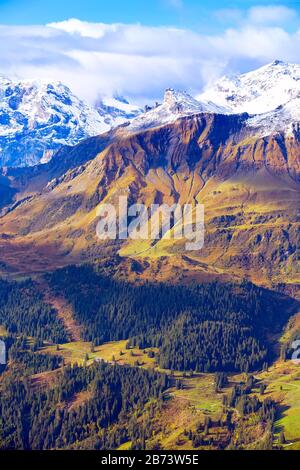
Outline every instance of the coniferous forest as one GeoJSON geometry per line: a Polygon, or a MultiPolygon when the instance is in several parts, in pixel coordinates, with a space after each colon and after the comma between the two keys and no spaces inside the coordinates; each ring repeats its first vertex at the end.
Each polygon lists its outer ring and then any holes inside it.
{"type": "Polygon", "coordinates": [[[83,325],[85,339],[96,344],[114,340],[128,339],[130,345],[144,348],[152,346],[160,349],[159,363],[162,367],[176,370],[221,371],[248,371],[262,366],[273,358],[266,336],[266,331],[279,331],[288,319],[279,297],[248,282],[239,285],[214,283],[188,286],[159,284],[147,284],[138,286],[104,277],[89,266],[85,267],[69,267],[55,272],[49,279],[53,288],[58,294],[63,293],[73,307],[77,321],[83,325]]]}
{"type": "Polygon", "coordinates": [[[96,449],[114,448],[130,439],[137,440],[146,438],[142,431],[131,436],[131,428],[127,429],[124,425],[129,419],[134,419],[134,415],[142,412],[145,404],[150,400],[160,401],[163,392],[168,386],[168,376],[157,373],[136,368],[113,366],[102,363],[98,363],[88,367],[65,367],[57,377],[55,385],[47,389],[33,390],[30,384],[30,379],[18,374],[8,378],[4,377],[1,386],[0,409],[0,449],[26,449],[39,450],[69,448],[78,441],[89,440],[89,446],[96,449]],[[72,409],[71,400],[75,395],[88,388],[90,392],[90,397],[82,406],[72,409]],[[116,428],[111,436],[105,431],[108,427],[115,424],[116,428]]]}
{"type": "Polygon", "coordinates": [[[277,404],[273,400],[263,397],[266,385],[249,374],[253,370],[266,370],[275,357],[270,335],[281,331],[291,311],[286,308],[285,298],[245,281],[238,284],[211,283],[183,285],[170,285],[157,283],[133,284],[105,276],[98,271],[97,266],[86,265],[81,267],[71,266],[46,275],[45,279],[54,295],[65,299],[72,308],[74,318],[82,329],[82,339],[91,344],[91,353],[98,346],[113,341],[126,340],[126,349],[146,352],[159,369],[143,368],[138,360],[134,366],[119,365],[114,357],[110,361],[96,360],[91,363],[88,356],[83,364],[66,362],[60,351],[60,346],[71,341],[66,327],[54,307],[47,303],[37,283],[30,279],[20,282],[0,280],[0,325],[4,328],[8,362],[0,371],[0,449],[116,449],[129,443],[131,449],[160,448],[160,441],[153,438],[167,432],[158,418],[173,400],[174,389],[183,392],[194,382],[186,382],[207,373],[215,373],[214,394],[222,396],[222,413],[216,421],[207,417],[192,428],[182,430],[182,437],[194,448],[208,447],[234,449],[243,447],[247,441],[248,429],[255,423],[255,432],[262,436],[257,445],[266,449],[273,448],[274,423],[278,412],[277,404]],[[228,374],[242,373],[243,381],[231,383],[228,374]],[[49,345],[56,348],[56,354],[46,352],[49,345]]]}
{"type": "Polygon", "coordinates": [[[48,305],[44,302],[42,294],[32,280],[28,280],[23,282],[10,282],[0,279],[0,324],[6,328],[9,333],[16,334],[24,334],[40,340],[44,340],[56,343],[67,341],[67,335],[62,323],[57,317],[55,311],[48,305]]]}

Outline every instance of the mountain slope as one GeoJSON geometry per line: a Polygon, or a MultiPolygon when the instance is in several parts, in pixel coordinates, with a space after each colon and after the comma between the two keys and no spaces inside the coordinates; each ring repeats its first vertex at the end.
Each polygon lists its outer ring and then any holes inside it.
{"type": "MultiPolygon", "coordinates": [[[[13,168],[7,168],[0,170],[3,181],[10,190],[7,197],[0,200],[0,210],[14,202],[19,202],[30,195],[42,190],[48,183],[57,184],[57,179],[65,173],[83,164],[95,157],[114,138],[115,132],[102,134],[72,149],[68,147],[63,147],[57,152],[49,163],[23,169],[13,168]]],[[[114,118],[116,123],[124,121],[126,115],[132,122],[127,122],[116,132],[118,136],[124,134],[139,132],[154,127],[160,127],[164,124],[173,122],[182,117],[204,112],[215,113],[223,110],[212,103],[204,104],[200,103],[186,93],[170,89],[165,92],[163,103],[148,109],[145,113],[141,114],[139,109],[123,101],[121,106],[120,98],[106,99],[97,104],[97,108],[100,113],[100,108],[111,114],[111,123],[114,118]],[[119,110],[116,106],[120,106],[119,110]]]]}
{"type": "Polygon", "coordinates": [[[49,160],[55,151],[65,145],[74,145],[85,138],[105,132],[138,114],[139,109],[116,99],[108,99],[98,102],[96,109],[74,95],[67,87],[60,83],[51,83],[40,81],[14,81],[0,76],[0,166],[25,166],[32,165],[49,160]]]}
{"type": "MultiPolygon", "coordinates": [[[[249,276],[257,282],[270,284],[279,282],[298,283],[297,260],[299,253],[299,153],[300,145],[298,133],[290,137],[278,134],[262,138],[247,126],[248,115],[227,115],[201,113],[180,118],[168,124],[144,130],[131,131],[130,126],[118,128],[107,135],[107,141],[96,156],[92,151],[88,160],[90,138],[81,144],[78,158],[86,151],[86,162],[55,179],[43,189],[0,219],[0,244],[1,260],[7,269],[20,272],[42,270],[84,260],[105,260],[119,253],[125,258],[136,258],[146,262],[145,275],[154,276],[151,265],[165,255],[171,261],[164,267],[178,265],[178,269],[223,273],[242,277],[249,276]],[[127,195],[130,202],[142,202],[148,206],[153,203],[203,202],[205,206],[205,246],[198,252],[185,252],[185,241],[161,240],[155,242],[117,241],[101,242],[96,238],[97,208],[102,201],[117,204],[119,195],[127,195]],[[31,262],[29,267],[27,262],[28,256],[31,262]]],[[[79,147],[65,152],[77,152],[79,147]]],[[[162,272],[160,266],[157,275],[162,272]]]]}

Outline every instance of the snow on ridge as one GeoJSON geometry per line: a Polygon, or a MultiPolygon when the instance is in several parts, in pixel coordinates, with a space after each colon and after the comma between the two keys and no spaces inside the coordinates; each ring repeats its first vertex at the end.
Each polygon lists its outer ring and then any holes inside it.
{"type": "Polygon", "coordinates": [[[298,97],[294,98],[284,105],[280,106],[271,112],[250,116],[246,123],[248,128],[255,130],[256,134],[264,137],[274,133],[283,132],[288,136],[292,136],[295,130],[299,131],[300,119],[300,94],[298,97]]]}
{"type": "Polygon", "coordinates": [[[210,100],[222,106],[230,108],[232,112],[237,113],[246,112],[250,114],[261,114],[275,110],[278,106],[286,104],[292,99],[297,97],[300,92],[300,65],[296,64],[290,64],[276,59],[275,61],[256,70],[240,75],[236,75],[232,77],[225,76],[218,80],[210,87],[205,90],[198,98],[204,100],[210,100]]]}
{"type": "Polygon", "coordinates": [[[218,80],[211,86],[204,91],[198,98],[204,100],[211,100],[218,104],[229,108],[231,113],[235,114],[240,113],[248,113],[250,116],[247,122],[247,126],[253,130],[254,128],[259,135],[265,136],[275,132],[283,132],[288,135],[292,134],[295,128],[300,121],[300,114],[299,110],[300,98],[300,65],[296,64],[291,64],[280,60],[277,60],[256,70],[240,75],[236,75],[231,77],[225,76],[218,80]]]}
{"type": "Polygon", "coordinates": [[[85,138],[100,134],[120,125],[124,125],[124,132],[136,132],[174,122],[179,118],[203,113],[226,114],[235,114],[248,113],[249,117],[245,125],[258,135],[269,135],[274,132],[283,132],[291,134],[300,122],[300,65],[287,63],[277,60],[254,71],[232,77],[223,77],[195,99],[186,92],[167,89],[162,103],[149,108],[143,113],[139,107],[131,104],[121,97],[104,97],[96,103],[94,107],[75,96],[67,86],[60,82],[50,82],[46,80],[16,80],[0,75],[0,166],[17,166],[32,165],[46,160],[63,145],[74,145],[85,138]]]}
{"type": "Polygon", "coordinates": [[[228,110],[211,102],[200,102],[184,91],[177,91],[170,88],[165,91],[163,103],[159,104],[140,115],[131,121],[125,129],[129,131],[137,131],[157,127],[161,125],[174,122],[181,117],[203,113],[217,113],[221,114],[228,113],[228,110]]]}

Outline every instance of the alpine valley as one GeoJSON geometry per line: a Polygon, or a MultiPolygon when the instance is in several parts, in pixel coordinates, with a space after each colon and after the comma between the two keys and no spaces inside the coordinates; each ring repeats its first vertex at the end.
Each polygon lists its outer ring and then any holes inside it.
{"type": "Polygon", "coordinates": [[[0,332],[9,339],[9,363],[0,378],[2,393],[0,409],[8,425],[0,428],[0,448],[55,449],[299,449],[299,369],[291,359],[293,342],[300,333],[299,249],[300,245],[300,66],[277,61],[240,76],[223,77],[195,98],[184,92],[167,89],[161,103],[143,110],[118,97],[102,99],[93,106],[83,102],[62,84],[14,81],[2,77],[0,83],[0,212],[0,332]],[[204,204],[205,213],[205,243],[201,250],[185,251],[185,241],[166,236],[158,240],[99,240],[96,233],[100,203],[118,204],[119,196],[128,196],[129,203],[156,204],[204,204]],[[17,395],[28,416],[26,426],[13,415],[17,395]],[[10,387],[12,375],[17,378],[18,394],[10,387]]]}

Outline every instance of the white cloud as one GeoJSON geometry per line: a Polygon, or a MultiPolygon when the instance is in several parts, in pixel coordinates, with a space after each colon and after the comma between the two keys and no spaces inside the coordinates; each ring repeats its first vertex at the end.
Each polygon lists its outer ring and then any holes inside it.
{"type": "Polygon", "coordinates": [[[257,6],[250,8],[248,16],[249,21],[259,24],[282,24],[296,17],[297,16],[296,11],[292,9],[282,5],[271,5],[267,6],[257,6]]]}
{"type": "Polygon", "coordinates": [[[169,86],[197,93],[209,82],[224,73],[241,72],[257,67],[278,58],[293,62],[300,62],[300,32],[290,33],[282,27],[271,24],[264,25],[253,20],[253,9],[248,12],[249,21],[242,21],[234,28],[226,29],[222,34],[202,35],[192,31],[165,27],[149,27],[136,24],[132,25],[92,23],[84,22],[75,19],[43,26],[0,26],[0,42],[6,46],[1,49],[0,62],[0,74],[25,78],[42,78],[60,80],[68,85],[77,94],[91,101],[99,96],[118,92],[138,102],[152,101],[161,97],[164,89],[169,86]]]}
{"type": "Polygon", "coordinates": [[[70,19],[65,21],[51,23],[47,25],[48,27],[58,29],[56,30],[64,31],[70,34],[78,34],[83,37],[88,37],[90,38],[99,39],[109,32],[113,32],[117,30],[117,25],[112,24],[112,25],[103,24],[99,23],[93,23],[79,20],[75,18],[70,19]]]}
{"type": "Polygon", "coordinates": [[[211,38],[211,44],[219,53],[223,51],[225,57],[239,59],[246,58],[259,60],[263,62],[267,62],[276,58],[282,58],[288,61],[299,61],[300,55],[296,48],[299,48],[300,44],[299,39],[299,34],[291,35],[282,29],[277,27],[269,28],[257,28],[249,26],[239,30],[229,29],[222,36],[211,38]]]}

